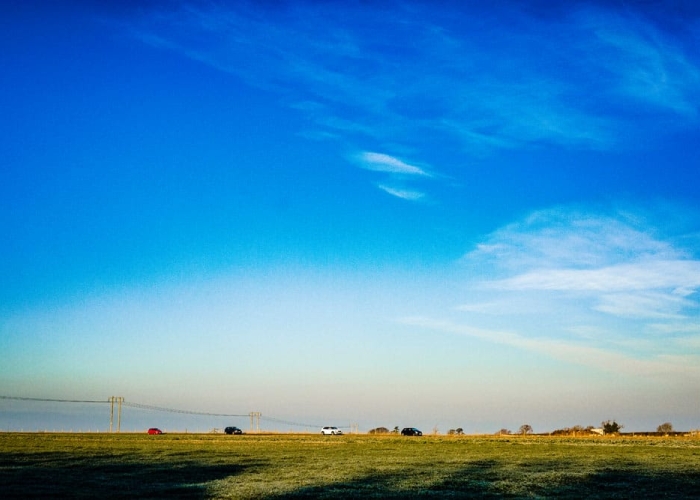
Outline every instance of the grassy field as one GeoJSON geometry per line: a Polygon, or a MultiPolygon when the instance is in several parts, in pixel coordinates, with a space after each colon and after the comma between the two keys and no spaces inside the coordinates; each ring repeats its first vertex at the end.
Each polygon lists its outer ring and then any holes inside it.
{"type": "Polygon", "coordinates": [[[60,434],[0,433],[0,498],[60,497],[95,498],[330,498],[700,498],[700,440],[696,438],[637,438],[629,437],[563,438],[540,436],[517,437],[429,436],[414,438],[394,436],[249,435],[238,436],[182,434],[151,436],[144,434],[60,434]]]}

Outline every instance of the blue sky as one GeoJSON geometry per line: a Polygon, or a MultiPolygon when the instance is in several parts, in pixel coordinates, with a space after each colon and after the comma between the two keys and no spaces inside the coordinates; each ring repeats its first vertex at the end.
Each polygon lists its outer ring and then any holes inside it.
{"type": "MultiPolygon", "coordinates": [[[[681,430],[700,428],[697,400],[700,383],[700,9],[691,2],[495,2],[484,6],[458,2],[162,2],[5,3],[0,9],[0,109],[0,227],[4,242],[0,249],[0,396],[94,400],[116,395],[143,404],[216,413],[260,413],[282,420],[326,425],[403,426],[488,432],[529,423],[537,432],[616,419],[630,430],[652,430],[668,420],[681,430]]],[[[61,410],[48,404],[0,400],[0,428],[51,427],[61,410]]],[[[162,414],[136,418],[132,409],[131,428],[167,421],[171,428],[222,427],[222,422],[182,423],[162,414]]],[[[86,427],[106,425],[103,413],[81,417],[86,427]]]]}

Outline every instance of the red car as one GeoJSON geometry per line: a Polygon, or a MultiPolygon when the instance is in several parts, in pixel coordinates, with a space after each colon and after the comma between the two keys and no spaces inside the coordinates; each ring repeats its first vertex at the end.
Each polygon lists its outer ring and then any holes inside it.
{"type": "Polygon", "coordinates": [[[161,429],[156,428],[149,428],[148,430],[148,434],[151,435],[159,435],[164,433],[160,430],[161,429]]]}

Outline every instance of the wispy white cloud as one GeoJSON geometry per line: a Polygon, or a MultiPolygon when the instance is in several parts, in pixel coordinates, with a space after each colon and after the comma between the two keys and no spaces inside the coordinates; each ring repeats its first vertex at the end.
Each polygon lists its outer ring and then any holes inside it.
{"type": "Polygon", "coordinates": [[[359,166],[364,169],[385,174],[391,182],[382,182],[375,184],[379,189],[395,197],[409,201],[416,201],[425,198],[425,193],[421,191],[404,187],[404,185],[408,179],[432,178],[434,176],[422,168],[404,161],[396,157],[387,154],[374,152],[363,152],[356,155],[354,159],[359,166]]]}
{"type": "Polygon", "coordinates": [[[371,152],[364,152],[359,155],[362,168],[376,171],[408,175],[428,176],[429,174],[420,168],[414,165],[408,164],[397,158],[386,154],[371,152]]]}
{"type": "Polygon", "coordinates": [[[661,354],[650,359],[641,359],[628,354],[579,343],[546,337],[532,338],[510,331],[477,328],[452,322],[423,317],[408,317],[400,319],[402,323],[435,331],[467,336],[498,344],[522,349],[543,354],[557,360],[591,367],[610,372],[644,376],[665,375],[679,375],[700,378],[700,355],[673,356],[661,354]]]}
{"type": "MultiPolygon", "coordinates": [[[[700,260],[678,242],[687,241],[682,235],[666,235],[641,212],[630,210],[599,213],[582,211],[574,208],[560,207],[538,212],[496,231],[479,243],[460,261],[465,271],[464,299],[450,312],[445,313],[450,319],[423,319],[424,325],[437,330],[449,331],[538,352],[560,359],[612,371],[653,374],[670,373],[700,374],[692,362],[700,361],[697,340],[700,328],[700,260]]],[[[664,222],[673,227],[672,217],[665,214],[664,222]]]]}
{"type": "Polygon", "coordinates": [[[643,220],[624,213],[617,216],[599,216],[566,209],[536,212],[523,221],[494,232],[490,237],[465,256],[464,261],[468,266],[488,266],[493,276],[482,283],[485,287],[506,292],[521,293],[533,292],[574,294],[592,304],[592,309],[612,315],[643,318],[681,318],[685,312],[697,315],[696,291],[700,289],[700,260],[692,258],[687,252],[656,236],[654,227],[644,226],[643,220]]]}
{"type": "Polygon", "coordinates": [[[541,262],[545,267],[526,272],[510,278],[493,282],[491,286],[512,290],[526,290],[530,289],[543,290],[619,292],[624,291],[640,291],[663,288],[671,291],[678,296],[690,295],[690,291],[700,287],[700,261],[683,260],[669,261],[654,261],[645,259],[643,261],[608,267],[589,269],[550,269],[551,263],[541,262]]]}
{"type": "MultiPolygon", "coordinates": [[[[662,30],[641,14],[598,8],[561,9],[556,16],[539,18],[511,6],[499,16],[497,11],[472,12],[473,6],[446,11],[431,4],[395,5],[389,14],[382,5],[358,7],[338,4],[299,3],[282,8],[242,3],[230,7],[214,4],[186,4],[178,9],[153,12],[131,28],[146,43],[180,53],[284,96],[291,103],[311,100],[322,105],[310,113],[311,121],[323,134],[316,132],[315,137],[338,137],[401,142],[429,150],[430,144],[424,131],[460,139],[469,151],[520,147],[529,143],[544,142],[579,148],[609,148],[624,136],[642,132],[647,126],[656,129],[656,113],[664,113],[677,119],[667,121],[677,127],[696,123],[699,99],[700,63],[680,34],[662,30]],[[619,99],[635,100],[634,115],[619,99]]],[[[375,161],[377,167],[405,169],[404,165],[375,161]]]]}
{"type": "Polygon", "coordinates": [[[633,259],[637,261],[647,258],[657,261],[672,261],[688,257],[688,253],[668,242],[655,237],[654,228],[647,225],[642,216],[623,211],[608,215],[579,210],[574,207],[564,207],[533,212],[522,220],[503,227],[493,233],[466,255],[465,259],[476,259],[493,263],[499,262],[499,267],[506,268],[516,267],[521,270],[529,268],[557,269],[563,267],[569,269],[594,269],[628,263],[633,259]]]}
{"type": "Polygon", "coordinates": [[[700,322],[665,322],[663,323],[653,323],[648,326],[649,330],[664,335],[676,334],[681,335],[689,335],[695,337],[700,337],[700,322]]]}
{"type": "Polygon", "coordinates": [[[685,316],[680,312],[685,309],[691,309],[698,306],[694,301],[685,299],[676,295],[659,291],[644,290],[636,293],[624,293],[604,294],[599,297],[599,303],[595,306],[596,310],[622,317],[668,319],[679,319],[685,316]]]}
{"type": "Polygon", "coordinates": [[[587,10],[578,19],[585,26],[590,28],[599,44],[596,51],[604,52],[606,57],[598,59],[597,63],[612,76],[613,87],[619,94],[656,107],[667,110],[675,114],[693,117],[697,115],[700,105],[700,69],[696,62],[692,61],[680,45],[650,23],[635,15],[620,15],[616,13],[597,10],[587,10]]]}
{"type": "Polygon", "coordinates": [[[425,194],[421,192],[411,190],[399,189],[381,184],[376,185],[382,190],[393,196],[406,200],[412,201],[416,201],[424,198],[425,194]]]}

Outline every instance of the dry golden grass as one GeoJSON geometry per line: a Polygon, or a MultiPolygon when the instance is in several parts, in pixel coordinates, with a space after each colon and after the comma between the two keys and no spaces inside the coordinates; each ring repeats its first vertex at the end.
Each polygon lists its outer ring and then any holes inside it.
{"type": "Polygon", "coordinates": [[[232,436],[205,434],[168,434],[156,437],[139,434],[9,434],[0,434],[0,489],[4,498],[34,498],[52,496],[119,498],[438,498],[628,498],[637,497],[700,498],[700,440],[696,437],[673,438],[595,437],[564,438],[537,436],[431,436],[417,437],[353,435],[331,436],[289,434],[232,436]]]}

